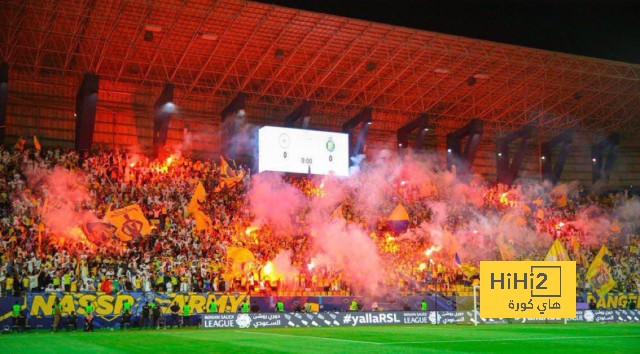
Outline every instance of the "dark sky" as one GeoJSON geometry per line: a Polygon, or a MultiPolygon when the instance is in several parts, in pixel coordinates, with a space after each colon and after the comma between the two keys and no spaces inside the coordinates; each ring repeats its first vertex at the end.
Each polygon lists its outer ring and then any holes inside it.
{"type": "Polygon", "coordinates": [[[407,27],[519,45],[562,52],[640,64],[640,0],[632,1],[612,0],[606,1],[584,0],[523,1],[515,0],[367,0],[258,0],[262,2],[294,8],[407,27]]]}

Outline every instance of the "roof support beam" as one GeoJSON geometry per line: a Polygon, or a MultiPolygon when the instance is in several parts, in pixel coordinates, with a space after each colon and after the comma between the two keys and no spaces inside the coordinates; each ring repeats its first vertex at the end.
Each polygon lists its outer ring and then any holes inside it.
{"type": "Polygon", "coordinates": [[[619,153],[620,133],[614,132],[609,135],[606,139],[592,146],[592,180],[594,184],[600,182],[606,184],[609,182],[610,176],[614,166],[615,161],[619,153]],[[604,156],[608,148],[607,158],[605,162],[604,156]]]}
{"type": "Polygon", "coordinates": [[[447,167],[450,171],[455,167],[456,171],[461,174],[468,172],[472,167],[484,129],[482,120],[476,118],[454,132],[447,134],[446,138],[447,152],[447,167]],[[467,138],[464,151],[462,149],[462,140],[467,138]]]}
{"type": "Polygon", "coordinates": [[[153,156],[158,157],[164,148],[166,143],[171,115],[175,112],[174,93],[174,85],[170,83],[167,83],[159,97],[154,104],[154,120],[153,143],[153,156]]]}
{"type": "Polygon", "coordinates": [[[78,152],[91,150],[92,146],[96,115],[99,85],[99,80],[97,75],[93,73],[85,73],[83,80],[76,97],[76,124],[75,147],[78,152]]]}
{"type": "Polygon", "coordinates": [[[9,70],[8,63],[4,62],[0,66],[0,146],[4,145],[5,141],[6,122],[7,104],[8,92],[9,70]]]}
{"type": "Polygon", "coordinates": [[[366,144],[366,140],[369,129],[372,123],[372,107],[365,107],[356,115],[348,121],[343,124],[342,131],[349,134],[349,149],[350,165],[354,165],[354,159],[359,155],[363,154],[366,144]],[[360,125],[360,130],[357,138],[355,142],[353,140],[353,136],[358,125],[360,125]]]}
{"type": "Polygon", "coordinates": [[[573,130],[566,130],[552,139],[540,145],[541,161],[541,179],[550,181],[554,184],[559,181],[569,152],[570,145],[573,139],[573,130]],[[557,146],[560,146],[560,152],[554,166],[553,162],[553,153],[552,149],[557,146]]]}
{"type": "Polygon", "coordinates": [[[510,186],[517,179],[518,173],[523,162],[528,142],[532,135],[533,126],[529,125],[526,125],[519,129],[498,139],[496,144],[497,156],[497,177],[498,183],[506,184],[510,186]],[[509,144],[517,140],[520,139],[520,143],[512,161],[509,156],[509,144]]]}
{"type": "Polygon", "coordinates": [[[303,100],[300,105],[295,108],[293,112],[284,118],[284,126],[292,128],[295,127],[297,121],[302,118],[301,128],[307,129],[311,114],[311,102],[308,100],[303,100]]]}
{"type": "Polygon", "coordinates": [[[428,130],[429,118],[428,114],[424,113],[418,116],[417,118],[403,126],[397,130],[397,139],[398,147],[404,149],[409,148],[409,134],[414,131],[416,131],[416,136],[414,141],[413,148],[416,151],[421,150],[423,141],[426,134],[428,130]]]}

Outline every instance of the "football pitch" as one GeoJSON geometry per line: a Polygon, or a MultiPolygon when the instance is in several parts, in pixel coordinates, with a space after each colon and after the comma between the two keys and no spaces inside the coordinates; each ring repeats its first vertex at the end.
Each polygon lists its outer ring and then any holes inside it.
{"type": "Polygon", "coordinates": [[[463,353],[467,352],[490,353],[640,353],[640,324],[630,323],[608,324],[581,324],[556,325],[533,324],[468,326],[464,325],[432,325],[301,328],[242,329],[207,330],[192,329],[111,331],[102,329],[94,333],[72,333],[62,332],[53,334],[43,330],[28,334],[0,335],[0,353],[211,353],[419,353],[432,352],[463,353]]]}

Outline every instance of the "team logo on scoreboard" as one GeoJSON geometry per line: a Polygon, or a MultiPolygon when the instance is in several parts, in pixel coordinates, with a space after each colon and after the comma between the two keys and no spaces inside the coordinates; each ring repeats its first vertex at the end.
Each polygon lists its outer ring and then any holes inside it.
{"type": "Polygon", "coordinates": [[[331,137],[327,140],[326,147],[329,152],[333,152],[335,149],[335,144],[331,137]]]}

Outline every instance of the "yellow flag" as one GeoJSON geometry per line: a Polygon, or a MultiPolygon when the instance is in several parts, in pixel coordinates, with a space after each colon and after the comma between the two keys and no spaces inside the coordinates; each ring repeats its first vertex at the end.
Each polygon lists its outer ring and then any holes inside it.
{"type": "Polygon", "coordinates": [[[225,273],[223,276],[226,280],[230,280],[242,275],[252,270],[255,265],[255,259],[253,254],[247,249],[243,247],[228,247],[226,254],[227,258],[225,268],[225,273]]]}
{"type": "Polygon", "coordinates": [[[205,231],[209,229],[212,224],[211,218],[202,211],[201,205],[206,199],[206,192],[202,183],[198,182],[196,189],[188,206],[185,217],[193,213],[196,223],[196,231],[205,231]]]}
{"type": "Polygon", "coordinates": [[[423,198],[425,197],[434,198],[432,197],[437,197],[438,193],[437,188],[434,182],[433,181],[428,179],[423,184],[419,192],[419,196],[423,198]]]}
{"type": "Polygon", "coordinates": [[[568,195],[564,194],[557,200],[557,206],[560,207],[565,207],[567,204],[567,196],[568,195]]]}
{"type": "Polygon", "coordinates": [[[224,158],[225,157],[221,157],[220,172],[221,176],[224,177],[228,177],[232,176],[232,169],[224,158]]]}
{"type": "Polygon", "coordinates": [[[41,145],[38,139],[37,140],[37,136],[34,135],[33,138],[34,146],[37,151],[41,151],[41,145]]]}
{"type": "Polygon", "coordinates": [[[557,238],[549,250],[544,260],[545,261],[571,261],[567,251],[557,238]]]}
{"type": "Polygon", "coordinates": [[[151,227],[143,212],[137,204],[134,204],[123,208],[110,211],[106,214],[104,220],[108,223],[113,225],[117,228],[115,234],[123,241],[128,241],[139,237],[148,235],[151,231],[151,227]]]}
{"type": "Polygon", "coordinates": [[[331,221],[335,221],[340,220],[346,221],[343,214],[343,208],[342,204],[338,206],[331,215],[331,221]]]}
{"type": "Polygon", "coordinates": [[[468,278],[472,278],[475,274],[479,274],[479,268],[467,263],[464,263],[459,266],[464,275],[468,278]]]}
{"type": "Polygon", "coordinates": [[[234,188],[237,184],[241,182],[245,175],[245,171],[241,171],[237,176],[233,177],[221,177],[220,182],[220,184],[215,188],[214,192],[219,192],[224,189],[229,189],[234,188]]]}
{"type": "Polygon", "coordinates": [[[200,204],[205,201],[206,197],[206,192],[202,183],[199,181],[189,204],[187,208],[186,215],[187,216],[192,213],[194,213],[201,210],[200,204]]]}
{"type": "MultiPolygon", "coordinates": [[[[573,250],[574,256],[575,256],[579,255],[580,245],[578,240],[576,239],[578,238],[574,238],[573,243],[573,250]]],[[[576,261],[579,261],[579,259],[576,259],[576,261]]]]}
{"type": "Polygon", "coordinates": [[[611,274],[609,266],[609,262],[611,254],[604,244],[593,261],[586,274],[586,278],[591,284],[598,295],[602,296],[608,293],[612,288],[616,286],[616,283],[611,274]]]}

